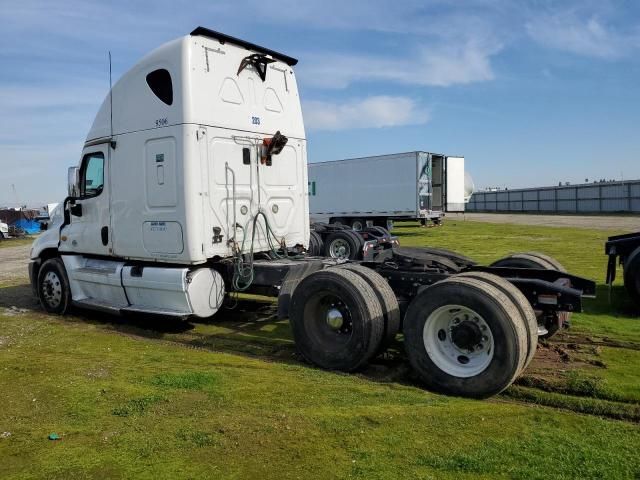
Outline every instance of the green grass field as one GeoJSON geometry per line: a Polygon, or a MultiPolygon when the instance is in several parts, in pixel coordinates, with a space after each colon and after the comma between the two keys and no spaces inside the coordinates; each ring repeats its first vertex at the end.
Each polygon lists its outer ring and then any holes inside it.
{"type": "Polygon", "coordinates": [[[512,252],[534,250],[556,256],[573,273],[598,280],[598,299],[586,302],[586,312],[574,315],[572,328],[540,347],[533,364],[516,385],[491,400],[475,401],[432,394],[418,386],[403,357],[401,342],[360,374],[347,375],[322,371],[304,364],[296,354],[286,321],[275,321],[273,303],[240,301],[235,310],[224,310],[211,321],[185,324],[149,318],[122,319],[84,312],[60,319],[40,312],[25,281],[3,285],[0,294],[0,479],[13,478],[228,478],[291,479],[359,478],[366,479],[433,478],[444,479],[635,478],[640,477],[640,318],[618,284],[610,291],[602,283],[605,270],[604,241],[611,231],[496,225],[455,220],[440,228],[422,229],[406,223],[395,230],[403,245],[447,247],[486,263],[512,252]],[[47,439],[54,432],[60,440],[47,439]]]}

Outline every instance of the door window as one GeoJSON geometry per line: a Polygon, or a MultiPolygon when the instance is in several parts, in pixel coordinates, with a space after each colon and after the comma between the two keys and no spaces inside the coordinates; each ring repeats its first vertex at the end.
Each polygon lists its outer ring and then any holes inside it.
{"type": "Polygon", "coordinates": [[[102,192],[104,185],[104,155],[100,152],[88,154],[84,157],[81,169],[80,188],[81,198],[89,198],[97,196],[102,192]]]}

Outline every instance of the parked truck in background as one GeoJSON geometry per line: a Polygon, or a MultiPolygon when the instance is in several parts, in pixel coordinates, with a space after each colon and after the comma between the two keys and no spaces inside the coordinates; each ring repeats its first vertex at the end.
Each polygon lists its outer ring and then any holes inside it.
{"type": "Polygon", "coordinates": [[[470,194],[465,186],[465,158],[460,156],[450,156],[422,151],[401,153],[313,163],[309,163],[309,207],[312,221],[345,224],[357,231],[362,230],[367,224],[389,228],[394,220],[419,220],[424,224],[428,222],[439,224],[447,212],[462,212],[470,194]]]}
{"type": "MultiPolygon", "coordinates": [[[[485,268],[461,254],[434,248],[387,248],[358,263],[311,254],[306,139],[294,68],[297,59],[202,27],[153,51],[120,78],[104,101],[85,140],[78,166],[69,168],[68,194],[49,228],[35,240],[30,252],[29,274],[34,291],[46,312],[64,314],[73,306],[122,314],[153,314],[180,319],[215,316],[229,294],[247,293],[277,297],[279,318],[288,318],[296,347],[306,360],[325,369],[355,371],[384,351],[402,330],[408,358],[423,383],[432,389],[456,395],[485,397],[501,391],[516,380],[534,356],[538,337],[565,312],[580,311],[582,296],[594,293],[594,283],[570,274],[535,252],[485,268]]],[[[460,205],[462,188],[457,186],[440,198],[460,205]]],[[[461,159],[450,164],[461,174],[461,159]]]]}
{"type": "Polygon", "coordinates": [[[9,234],[9,228],[8,224],[4,223],[5,222],[0,221],[0,241],[4,239],[8,238],[9,234]]]}

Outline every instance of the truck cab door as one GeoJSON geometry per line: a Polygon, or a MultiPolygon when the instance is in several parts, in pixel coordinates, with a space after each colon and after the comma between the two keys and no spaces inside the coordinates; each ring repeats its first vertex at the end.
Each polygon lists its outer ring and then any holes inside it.
{"type": "Polygon", "coordinates": [[[464,157],[446,157],[445,176],[445,199],[447,212],[464,212],[465,202],[465,185],[464,162],[464,157]]]}
{"type": "Polygon", "coordinates": [[[110,214],[109,163],[109,145],[105,144],[85,148],[79,170],[78,189],[78,197],[71,201],[69,207],[70,224],[64,226],[61,232],[59,251],[64,252],[70,252],[83,254],[106,255],[112,255],[112,235],[110,221],[110,214]]]}

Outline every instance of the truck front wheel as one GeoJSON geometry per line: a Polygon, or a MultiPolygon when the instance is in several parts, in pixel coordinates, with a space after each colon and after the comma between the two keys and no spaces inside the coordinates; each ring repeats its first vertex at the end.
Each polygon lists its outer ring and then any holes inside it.
{"type": "Polygon", "coordinates": [[[526,361],[527,349],[527,336],[525,321],[511,299],[495,287],[478,279],[453,277],[427,288],[414,299],[408,308],[404,322],[405,346],[410,361],[422,381],[428,388],[448,394],[468,397],[483,398],[496,394],[508,387],[521,371],[526,361]]]}
{"type": "Polygon", "coordinates": [[[39,270],[37,286],[39,300],[42,306],[47,312],[61,315],[67,312],[71,304],[71,295],[69,283],[64,264],[60,258],[51,258],[43,263],[39,270]]]}

